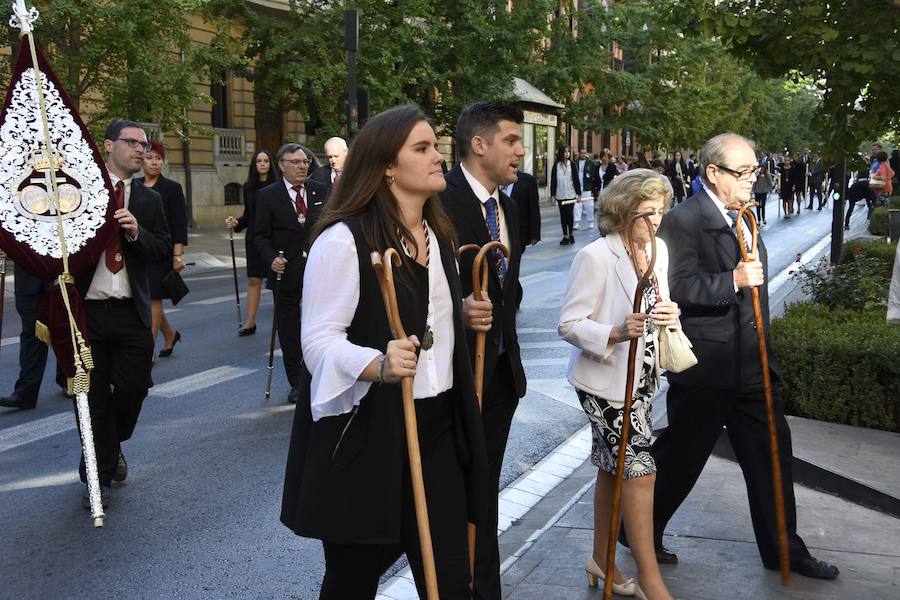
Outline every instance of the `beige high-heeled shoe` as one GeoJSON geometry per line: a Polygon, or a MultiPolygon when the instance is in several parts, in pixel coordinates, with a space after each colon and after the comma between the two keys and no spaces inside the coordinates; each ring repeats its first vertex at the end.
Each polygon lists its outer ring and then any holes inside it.
{"type": "MultiPolygon", "coordinates": [[[[637,600],[649,600],[646,595],[637,583],[635,583],[634,590],[634,595],[637,600]]],[[[678,598],[674,600],[679,600],[678,598]]]]}
{"type": "MultiPolygon", "coordinates": [[[[592,556],[589,556],[586,562],[585,568],[588,580],[589,587],[598,587],[598,583],[605,580],[605,575],[602,569],[597,565],[592,556]]],[[[612,582],[613,593],[620,596],[634,596],[636,589],[635,579],[631,578],[621,584],[612,582]]]]}

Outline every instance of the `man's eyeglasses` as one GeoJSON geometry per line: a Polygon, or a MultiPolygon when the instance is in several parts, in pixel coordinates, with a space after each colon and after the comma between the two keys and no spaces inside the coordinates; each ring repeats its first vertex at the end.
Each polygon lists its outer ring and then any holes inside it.
{"type": "Polygon", "coordinates": [[[740,180],[750,179],[751,175],[760,176],[765,168],[764,166],[760,166],[739,170],[732,169],[719,164],[714,164],[719,169],[729,173],[740,180]]]}
{"type": "Polygon", "coordinates": [[[126,143],[130,148],[135,149],[141,147],[144,151],[148,151],[152,148],[149,142],[132,138],[125,138],[119,137],[112,141],[120,141],[126,143]]]}
{"type": "Polygon", "coordinates": [[[294,166],[308,166],[310,163],[310,161],[305,159],[296,159],[290,160],[282,159],[281,163],[285,163],[294,166]]]}

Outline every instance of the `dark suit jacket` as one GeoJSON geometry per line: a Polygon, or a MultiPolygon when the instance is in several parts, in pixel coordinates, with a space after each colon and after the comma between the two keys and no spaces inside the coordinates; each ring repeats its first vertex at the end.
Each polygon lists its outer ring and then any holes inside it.
{"type": "MultiPolygon", "coordinates": [[[[570,160],[572,176],[576,197],[580,197],[582,192],[581,183],[578,177],[578,173],[577,164],[570,160]]],[[[553,164],[551,171],[550,194],[554,199],[556,197],[557,183],[557,166],[559,163],[558,161],[553,164]]]]}
{"type": "Polygon", "coordinates": [[[309,177],[309,178],[322,184],[327,188],[327,195],[330,195],[333,188],[333,183],[331,179],[331,172],[332,170],[330,164],[327,163],[313,170],[309,177]]]}
{"type": "MultiPolygon", "coordinates": [[[[684,332],[691,341],[699,364],[681,373],[668,373],[669,380],[683,385],[723,389],[738,387],[743,384],[756,383],[761,374],[751,290],[747,288],[735,292],[732,272],[741,256],[736,235],[726,223],[715,202],[705,191],[701,190],[673,208],[663,218],[658,234],[666,242],[669,253],[668,281],[672,300],[679,305],[684,332]]],[[[764,327],[768,336],[769,325],[767,253],[761,236],[759,242],[759,254],[767,281],[759,288],[764,327]]],[[[773,373],[778,374],[778,364],[770,349],[769,364],[773,373]]]]}
{"type": "Polygon", "coordinates": [[[599,192],[606,188],[612,180],[615,177],[619,174],[618,169],[614,163],[609,162],[605,171],[602,177],[602,187],[601,184],[601,178],[599,172],[599,170],[602,165],[599,161],[594,167],[595,171],[593,182],[594,187],[592,190],[592,195],[599,195],[599,192]]]}
{"type": "MultiPolygon", "coordinates": [[[[521,247],[518,228],[514,225],[519,219],[516,205],[501,191],[500,205],[505,217],[509,239],[504,242],[510,253],[505,281],[502,286],[495,266],[486,259],[484,268],[491,267],[488,279],[488,295],[493,305],[493,321],[495,325],[486,337],[484,372],[485,390],[492,378],[496,366],[502,333],[504,346],[512,368],[517,398],[524,396],[526,381],[521,361],[516,329],[516,301],[521,255],[521,247]]],[[[440,195],[444,207],[454,224],[461,245],[472,243],[483,245],[491,240],[479,200],[467,182],[458,163],[446,176],[447,187],[440,195]]],[[[469,252],[460,257],[459,262],[463,298],[472,293],[472,269],[475,253],[469,252]]],[[[474,348],[475,333],[467,329],[469,347],[474,348]]]]}
{"type": "Polygon", "coordinates": [[[531,174],[519,171],[517,180],[512,188],[510,196],[518,211],[520,245],[524,248],[533,240],[541,240],[541,220],[537,182],[531,174]]]}
{"type": "MultiPolygon", "coordinates": [[[[165,215],[171,238],[173,244],[180,243],[184,245],[188,244],[187,232],[188,228],[185,197],[181,185],[176,181],[160,176],[155,184],[151,189],[160,194],[165,215]]],[[[146,186],[144,178],[137,180],[146,186]]]]}
{"type": "MultiPolygon", "coordinates": [[[[150,285],[147,267],[152,263],[158,263],[169,258],[172,253],[172,244],[160,195],[137,180],[132,180],[130,195],[127,208],[137,220],[139,229],[137,239],[132,242],[127,239],[123,229],[119,234],[122,238],[123,258],[132,293],[132,299],[139,316],[146,327],[151,328],[150,285]]],[[[94,275],[97,263],[76,280],[76,286],[82,297],[86,295],[94,275]]]]}
{"type": "MultiPolygon", "coordinates": [[[[307,211],[305,223],[301,225],[298,221],[295,206],[289,195],[283,179],[278,179],[272,184],[261,189],[258,193],[257,199],[255,229],[253,242],[259,250],[265,265],[269,268],[280,250],[284,251],[287,264],[281,283],[281,289],[285,291],[302,290],[303,272],[309,247],[309,235],[323,209],[328,192],[321,183],[309,179],[305,182],[307,211]]],[[[269,288],[274,289],[275,273],[269,276],[269,288]]]]}

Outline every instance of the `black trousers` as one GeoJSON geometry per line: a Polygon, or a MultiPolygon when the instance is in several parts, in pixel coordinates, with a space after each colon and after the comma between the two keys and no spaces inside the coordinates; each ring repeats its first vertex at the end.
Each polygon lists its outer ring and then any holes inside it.
{"type": "Polygon", "coordinates": [[[35,337],[35,323],[37,319],[38,306],[43,295],[43,291],[33,294],[20,294],[17,289],[15,296],[15,306],[21,320],[21,325],[19,355],[19,375],[14,387],[14,394],[20,401],[34,405],[37,401],[48,355],[48,346],[35,337]]]}
{"type": "Polygon", "coordinates": [[[499,493],[499,482],[503,459],[514,414],[519,402],[515,389],[511,366],[506,353],[499,356],[491,381],[486,383],[483,396],[482,417],[485,435],[488,461],[491,504],[487,513],[486,522],[478,526],[476,536],[474,592],[477,600],[499,600],[501,596],[500,563],[497,533],[499,493]]]}
{"type": "Polygon", "coordinates": [[[300,339],[301,299],[301,290],[280,290],[278,299],[277,331],[283,358],[284,367],[287,379],[292,388],[300,385],[301,379],[301,371],[302,355],[300,339]]]}
{"type": "MultiPolygon", "coordinates": [[[[452,600],[470,600],[470,579],[468,553],[466,496],[464,479],[453,435],[453,404],[443,397],[416,400],[418,427],[422,450],[423,475],[440,598],[452,600]]],[[[397,544],[339,544],[323,541],[326,569],[319,598],[323,600],[370,600],[375,598],[380,577],[405,551],[420,598],[427,598],[411,481],[404,443],[401,542],[397,544]]],[[[365,498],[359,498],[360,510],[365,510],[365,498]]]]}
{"type": "Polygon", "coordinates": [[[759,204],[756,208],[757,218],[758,223],[762,223],[762,221],[766,219],[765,214],[766,202],[768,194],[769,193],[764,192],[760,193],[754,193],[754,200],[759,204]]]}
{"type": "MultiPolygon", "coordinates": [[[[671,382],[667,399],[669,426],[651,448],[658,467],[654,498],[654,539],[659,546],[666,525],[695,484],[724,426],[727,430],[735,454],[744,476],[757,545],[764,567],[777,568],[779,564],[774,495],[765,403],[761,385],[728,390],[688,387],[671,382]]],[[[796,532],[796,508],[793,487],[791,434],[784,416],[784,407],[776,387],[774,397],[778,441],[779,445],[790,560],[795,562],[810,555],[806,547],[796,532]]]]}
{"type": "Polygon", "coordinates": [[[562,205],[563,200],[557,200],[559,208],[562,233],[563,237],[567,238],[572,236],[574,225],[574,204],[562,205]]]}
{"type": "MultiPolygon", "coordinates": [[[[128,440],[133,434],[144,399],[148,392],[152,362],[153,344],[150,329],[143,324],[131,300],[86,300],[85,305],[92,354],[95,367],[91,374],[91,385],[88,398],[98,464],[99,478],[102,485],[109,485],[116,468],[121,442],[128,440]]],[[[86,480],[83,459],[79,470],[82,480],[86,480]]]]}
{"type": "Polygon", "coordinates": [[[821,189],[822,185],[821,181],[814,183],[811,180],[808,187],[808,209],[813,209],[813,199],[817,197],[818,201],[817,208],[822,208],[826,201],[821,189]]]}

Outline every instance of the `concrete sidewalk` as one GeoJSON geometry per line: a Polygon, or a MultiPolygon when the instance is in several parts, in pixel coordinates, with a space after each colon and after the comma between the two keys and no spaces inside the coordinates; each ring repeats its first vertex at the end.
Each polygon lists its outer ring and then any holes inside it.
{"type": "MultiPolygon", "coordinates": [[[[737,464],[712,456],[694,490],[670,523],[664,543],[679,555],[680,564],[661,567],[670,590],[676,598],[700,600],[786,598],[812,600],[882,600],[900,598],[900,551],[895,542],[900,526],[899,520],[827,494],[796,486],[799,532],[815,557],[837,564],[842,572],[836,581],[818,581],[793,574],[790,588],[781,588],[779,573],[763,569],[755,545],[742,475],[737,464]]],[[[520,523],[515,523],[501,538],[501,543],[525,546],[503,575],[504,597],[517,600],[598,599],[603,592],[588,588],[584,568],[585,559],[591,553],[593,531],[592,482],[597,470],[587,461],[567,481],[573,488],[587,489],[561,511],[555,509],[565,495],[560,485],[560,494],[549,493],[532,511],[551,511],[552,517],[538,536],[522,540],[516,539],[520,523]]],[[[636,574],[631,552],[619,545],[618,565],[628,577],[636,574]]],[[[528,514],[521,524],[527,527],[528,514]]]]}

